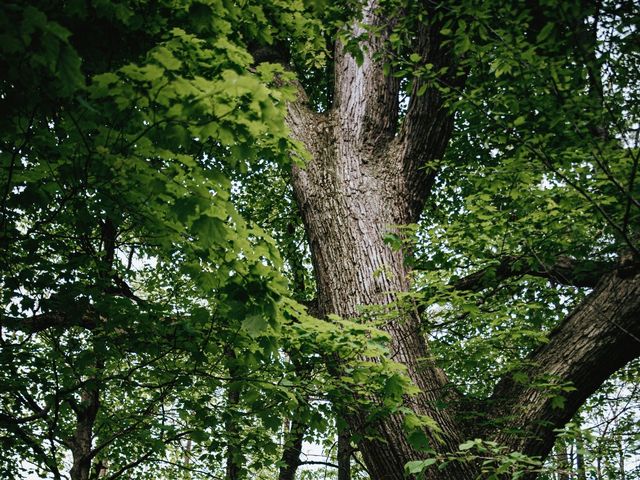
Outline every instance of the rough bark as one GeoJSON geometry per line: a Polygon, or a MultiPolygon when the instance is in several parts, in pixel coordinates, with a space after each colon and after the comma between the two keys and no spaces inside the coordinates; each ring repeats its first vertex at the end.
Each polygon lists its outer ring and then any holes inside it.
{"type": "MultiPolygon", "coordinates": [[[[416,212],[410,183],[404,162],[409,132],[395,138],[398,91],[397,81],[384,77],[381,64],[372,60],[375,42],[370,42],[361,67],[338,45],[336,55],[336,89],[334,109],[322,116],[304,110],[303,101],[290,106],[289,124],[294,135],[303,142],[314,158],[305,168],[293,168],[294,190],[308,235],[317,282],[319,311],[321,315],[333,313],[346,317],[357,317],[362,305],[388,305],[396,300],[396,292],[407,291],[409,284],[402,252],[392,250],[382,240],[384,234],[413,220],[416,212]]],[[[420,330],[419,319],[411,315],[400,315],[384,327],[392,335],[391,356],[408,367],[409,374],[422,393],[409,401],[413,410],[434,417],[445,433],[445,449],[454,448],[462,438],[449,413],[435,406],[442,397],[446,383],[443,373],[429,360],[430,354],[420,330]]],[[[387,442],[363,441],[359,446],[372,477],[378,479],[404,479],[404,462],[418,455],[405,439],[401,417],[392,415],[377,427],[387,442]]],[[[428,153],[430,157],[439,158],[451,127],[446,124],[418,130],[422,140],[426,135],[436,147],[428,153]]],[[[369,8],[364,14],[364,21],[373,24],[380,22],[369,8]]]]}
{"type": "Polygon", "coordinates": [[[76,426],[74,434],[69,443],[71,447],[73,462],[70,472],[70,476],[71,480],[88,480],[90,476],[92,459],[93,455],[92,449],[93,433],[93,427],[100,404],[99,397],[99,392],[97,388],[90,389],[86,388],[81,393],[81,399],[79,404],[74,406],[76,417],[76,426]]]}

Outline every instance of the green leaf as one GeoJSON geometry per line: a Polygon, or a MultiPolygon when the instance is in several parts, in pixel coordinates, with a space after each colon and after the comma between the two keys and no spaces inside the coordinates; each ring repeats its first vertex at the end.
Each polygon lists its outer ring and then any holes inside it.
{"type": "Polygon", "coordinates": [[[182,62],[175,57],[172,52],[165,47],[159,47],[153,51],[152,56],[157,61],[168,70],[172,71],[177,70],[182,66],[182,62]]]}
{"type": "Polygon", "coordinates": [[[227,237],[227,231],[224,222],[218,218],[207,215],[203,215],[194,221],[192,228],[193,230],[205,244],[215,244],[220,245],[224,243],[227,237]]]}
{"type": "Polygon", "coordinates": [[[243,328],[248,332],[250,336],[255,337],[259,336],[266,332],[270,324],[263,314],[254,314],[246,317],[245,318],[242,323],[243,328]]]}
{"type": "Polygon", "coordinates": [[[463,443],[459,445],[458,449],[461,451],[464,451],[469,450],[473,448],[477,445],[477,442],[474,440],[470,440],[468,441],[463,443]]]}
{"type": "Polygon", "coordinates": [[[548,22],[542,29],[539,33],[537,37],[537,42],[541,43],[545,41],[551,34],[555,28],[555,24],[552,22],[548,22]]]}
{"type": "Polygon", "coordinates": [[[437,460],[432,458],[431,459],[412,461],[408,462],[405,466],[405,473],[409,474],[414,475],[418,474],[422,472],[428,467],[435,464],[437,460]]]}
{"type": "Polygon", "coordinates": [[[527,384],[529,382],[529,378],[527,374],[523,372],[514,372],[512,375],[513,380],[517,383],[523,384],[527,384]]]}
{"type": "Polygon", "coordinates": [[[566,401],[566,399],[564,396],[556,395],[551,398],[551,405],[553,409],[564,409],[566,401]]]}

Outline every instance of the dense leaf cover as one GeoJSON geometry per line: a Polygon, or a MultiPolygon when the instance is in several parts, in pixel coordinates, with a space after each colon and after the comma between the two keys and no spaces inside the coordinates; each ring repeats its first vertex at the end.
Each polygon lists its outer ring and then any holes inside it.
{"type": "MultiPolygon", "coordinates": [[[[238,462],[255,471],[273,464],[283,420],[293,411],[316,429],[327,423],[326,403],[309,404],[310,394],[318,401],[341,389],[324,374],[324,356],[336,353],[355,362],[359,354],[379,355],[384,337],[349,322],[324,322],[306,315],[304,307],[291,300],[280,256],[273,239],[254,221],[246,221],[231,200],[233,185],[266,158],[284,168],[304,152],[288,138],[283,119],[286,102],[294,93],[280,64],[255,62],[247,49],[286,40],[295,44],[300,60],[312,64],[325,55],[320,26],[300,2],[163,2],[32,3],[26,6],[6,1],[1,8],[2,197],[1,272],[3,312],[0,385],[0,476],[13,479],[30,470],[60,478],[69,467],[70,452],[79,448],[82,421],[93,423],[88,455],[97,475],[102,467],[110,477],[172,478],[185,468],[219,473],[226,451],[241,443],[238,462]],[[239,392],[232,402],[223,392],[239,392]]],[[[349,389],[365,388],[399,374],[375,365],[354,363],[349,389]]]]}

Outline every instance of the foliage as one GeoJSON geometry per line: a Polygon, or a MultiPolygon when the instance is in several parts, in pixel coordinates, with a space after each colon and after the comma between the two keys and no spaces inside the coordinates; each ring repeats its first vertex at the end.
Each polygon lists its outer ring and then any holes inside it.
{"type": "MultiPolygon", "coordinates": [[[[584,405],[571,423],[567,425],[560,434],[554,453],[548,462],[551,471],[560,470],[581,475],[586,479],[619,478],[634,479],[640,477],[640,466],[638,462],[638,451],[640,446],[638,442],[638,388],[638,361],[636,360],[610,378],[584,405]]],[[[543,478],[553,478],[551,473],[543,478]]]]}
{"type": "MultiPolygon", "coordinates": [[[[456,115],[454,138],[445,159],[430,167],[440,171],[421,224],[402,227],[400,235],[386,238],[391,247],[405,249],[415,272],[416,294],[410,298],[425,310],[425,332],[434,338],[433,344],[450,372],[466,389],[485,395],[491,392],[492,380],[517,367],[512,363],[546,341],[546,334],[584,297],[587,271],[599,263],[605,264],[622,251],[637,252],[639,210],[636,176],[638,161],[638,80],[630,45],[637,40],[637,5],[603,3],[597,12],[566,3],[540,2],[556,10],[535,9],[533,4],[459,2],[455,5],[443,5],[431,20],[417,13],[403,17],[389,39],[388,72],[407,79],[406,94],[411,94],[414,83],[422,86],[415,93],[422,96],[428,87],[438,89],[456,115]],[[460,60],[450,78],[465,75],[464,89],[445,83],[434,65],[424,63],[418,54],[405,50],[409,37],[421,22],[435,24],[460,60]],[[553,269],[559,260],[570,258],[583,267],[570,279],[553,269]],[[488,359],[498,368],[486,369],[488,359]],[[467,282],[475,272],[474,285],[467,282]]],[[[398,2],[385,2],[386,8],[398,8],[398,2]]]]}
{"type": "Polygon", "coordinates": [[[542,471],[540,459],[532,458],[518,452],[509,452],[507,448],[499,445],[495,442],[478,439],[473,439],[460,444],[457,451],[443,458],[430,458],[409,462],[406,466],[406,472],[423,478],[425,470],[430,467],[435,466],[440,469],[444,469],[450,462],[480,462],[480,478],[488,480],[497,480],[506,477],[516,480],[542,471]]]}
{"type": "Polygon", "coordinates": [[[348,390],[376,391],[403,373],[392,367],[357,361],[363,355],[374,357],[384,352],[385,335],[339,319],[331,323],[317,320],[291,299],[277,245],[267,232],[243,216],[232,186],[267,161],[283,169],[303,153],[284,129],[285,101],[295,94],[288,81],[291,77],[278,63],[256,63],[249,51],[289,41],[300,62],[317,62],[325,47],[316,31],[323,26],[302,2],[244,2],[237,4],[212,0],[201,2],[68,2],[59,7],[48,2],[3,3],[0,18],[2,30],[0,69],[2,188],[1,260],[3,313],[0,360],[0,440],[3,452],[0,468],[3,477],[19,477],[25,470],[60,478],[71,459],[86,455],[97,476],[103,468],[110,477],[167,478],[219,475],[229,455],[243,468],[258,472],[278,459],[278,436],[285,418],[295,411],[314,429],[325,429],[328,413],[306,399],[342,395],[345,383],[326,374],[326,357],[339,354],[350,366],[348,390]],[[82,446],[82,428],[88,428],[88,445],[82,446]]]}
{"type": "Polygon", "coordinates": [[[616,478],[636,479],[640,473],[638,466],[638,377],[638,362],[634,361],[606,382],[587,402],[576,416],[560,433],[552,454],[546,462],[534,457],[529,457],[519,452],[512,452],[497,443],[476,438],[460,444],[457,451],[442,457],[431,452],[427,459],[409,462],[406,466],[406,472],[421,478],[429,468],[444,469],[450,462],[481,462],[481,479],[492,480],[507,477],[516,479],[534,473],[542,480],[553,480],[567,478],[598,480],[606,478],[616,478]]]}
{"type": "MultiPolygon", "coordinates": [[[[462,57],[458,68],[468,73],[464,92],[439,85],[456,112],[456,133],[438,178],[432,201],[417,232],[416,282],[432,323],[425,328],[444,346],[439,350],[451,366],[453,371],[464,372],[459,379],[476,378],[478,389],[488,385],[481,371],[469,372],[468,367],[485,364],[482,359],[499,359],[500,371],[484,371],[496,379],[515,360],[545,340],[544,331],[548,331],[575,306],[585,293],[559,274],[552,276],[552,267],[563,255],[579,261],[586,267],[609,260],[620,250],[637,251],[638,216],[636,171],[639,153],[633,139],[637,134],[638,106],[637,70],[626,68],[631,59],[628,45],[636,36],[629,4],[603,5],[594,20],[591,13],[565,3],[550,11],[507,4],[463,2],[460,6],[444,7],[442,32],[462,57]],[[474,291],[454,289],[456,282],[473,272],[484,272],[474,291]],[[552,281],[535,279],[525,273],[546,270],[552,281]],[[501,278],[504,259],[510,259],[511,278],[501,278]],[[598,84],[593,70],[609,80],[609,84],[598,84]]],[[[416,76],[438,86],[435,76],[422,66],[413,71],[416,76]]]]}

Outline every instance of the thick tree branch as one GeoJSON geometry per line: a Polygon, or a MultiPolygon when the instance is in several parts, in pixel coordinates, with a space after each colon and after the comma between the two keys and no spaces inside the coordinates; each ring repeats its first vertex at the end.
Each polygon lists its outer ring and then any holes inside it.
{"type": "MultiPolygon", "coordinates": [[[[432,86],[424,90],[424,83],[431,80],[417,78],[413,81],[407,113],[397,138],[395,147],[403,162],[403,176],[407,185],[407,192],[412,221],[416,221],[421,213],[425,200],[431,189],[438,171],[439,164],[451,135],[453,127],[453,114],[447,107],[440,91],[432,86]]],[[[421,64],[431,64],[434,73],[446,68],[446,73],[437,81],[460,90],[465,77],[456,75],[453,61],[454,57],[449,47],[445,47],[440,32],[440,25],[431,25],[419,24],[416,49],[421,58],[421,64]]]]}
{"type": "Polygon", "coordinates": [[[495,406],[490,416],[501,424],[501,433],[496,435],[498,441],[524,453],[545,456],[552,448],[555,436],[554,429],[561,428],[570,420],[580,406],[610,375],[640,354],[640,273],[629,277],[618,272],[611,272],[604,275],[593,291],[566,319],[551,335],[548,343],[533,353],[529,359],[529,367],[525,372],[530,382],[518,382],[511,376],[502,380],[497,386],[494,394],[495,406]],[[548,386],[535,386],[535,382],[542,379],[571,385],[575,390],[558,393],[565,398],[559,402],[556,393],[550,393],[548,386]]]}
{"type": "Polygon", "coordinates": [[[355,22],[351,32],[354,38],[365,38],[359,45],[361,49],[361,63],[353,56],[340,41],[336,46],[335,77],[335,99],[334,112],[336,116],[337,126],[344,133],[341,137],[345,147],[362,149],[369,154],[383,147],[393,138],[397,126],[399,94],[399,79],[383,74],[383,61],[378,57],[390,33],[389,19],[380,15],[378,0],[369,0],[363,10],[361,20],[355,22]]]}
{"type": "MultiPolygon", "coordinates": [[[[16,330],[31,334],[41,332],[50,328],[59,328],[66,329],[76,326],[91,330],[95,329],[98,324],[97,320],[104,321],[103,317],[97,315],[95,311],[85,306],[83,311],[82,306],[72,305],[73,309],[69,309],[58,300],[52,302],[55,307],[63,307],[59,310],[55,310],[24,318],[18,317],[0,316],[0,327],[10,330],[16,330]]],[[[136,295],[128,284],[122,279],[116,275],[112,275],[113,285],[105,288],[103,293],[128,298],[139,305],[143,305],[147,302],[136,295]]]]}
{"type": "Polygon", "coordinates": [[[3,316],[0,321],[0,326],[9,330],[15,330],[30,334],[38,333],[51,328],[59,328],[64,329],[76,326],[82,327],[90,330],[96,327],[95,316],[90,312],[86,312],[81,315],[70,315],[60,312],[49,312],[26,318],[3,316]]]}
{"type": "Polygon", "coordinates": [[[594,288],[603,275],[619,268],[617,264],[612,262],[584,260],[579,261],[566,256],[560,256],[551,264],[544,264],[537,260],[533,266],[527,258],[510,255],[500,258],[499,263],[488,267],[453,282],[453,287],[457,290],[476,292],[510,278],[527,275],[549,279],[560,284],[581,287],[594,288]]]}

